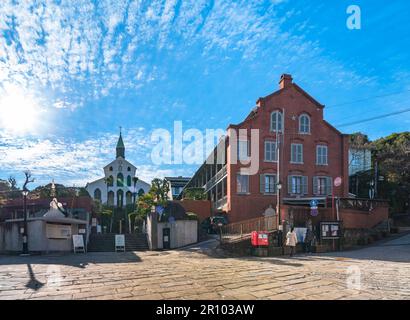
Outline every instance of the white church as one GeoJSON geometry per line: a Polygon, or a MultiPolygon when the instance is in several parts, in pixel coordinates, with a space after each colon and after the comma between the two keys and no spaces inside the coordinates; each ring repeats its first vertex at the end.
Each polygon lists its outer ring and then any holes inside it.
{"type": "Polygon", "coordinates": [[[150,189],[150,185],[136,177],[136,167],[125,159],[125,148],[122,137],[121,131],[116,148],[116,159],[103,168],[105,177],[86,184],[85,188],[93,199],[101,201],[101,203],[119,207],[123,207],[128,204],[133,204],[139,195],[143,193],[147,193],[150,189]]]}

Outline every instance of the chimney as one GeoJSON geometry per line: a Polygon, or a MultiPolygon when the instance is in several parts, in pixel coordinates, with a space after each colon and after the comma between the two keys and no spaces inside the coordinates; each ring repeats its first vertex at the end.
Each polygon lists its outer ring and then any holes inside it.
{"type": "Polygon", "coordinates": [[[291,86],[293,80],[291,75],[289,74],[282,74],[281,79],[280,77],[279,85],[280,89],[286,88],[291,86]]]}

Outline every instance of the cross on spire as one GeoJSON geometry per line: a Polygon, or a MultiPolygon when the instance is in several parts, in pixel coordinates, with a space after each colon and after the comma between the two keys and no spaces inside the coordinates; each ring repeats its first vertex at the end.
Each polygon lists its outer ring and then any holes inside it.
{"type": "Polygon", "coordinates": [[[125,158],[125,148],[122,137],[122,126],[119,126],[120,130],[120,133],[116,148],[116,158],[120,157],[125,158]]]}

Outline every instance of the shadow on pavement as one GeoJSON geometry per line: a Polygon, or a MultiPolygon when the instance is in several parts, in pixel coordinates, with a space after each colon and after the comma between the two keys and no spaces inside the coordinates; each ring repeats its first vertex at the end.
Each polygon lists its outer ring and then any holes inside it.
{"type": "Polygon", "coordinates": [[[37,280],[30,264],[27,264],[28,271],[30,278],[29,282],[26,285],[26,287],[36,291],[40,289],[44,286],[44,284],[37,280]]]}
{"type": "Polygon", "coordinates": [[[134,252],[92,252],[94,253],[78,254],[55,254],[43,255],[19,256],[0,256],[0,265],[12,265],[27,264],[29,270],[30,276],[33,275],[31,265],[41,264],[52,265],[63,265],[81,268],[84,268],[90,264],[119,263],[137,263],[143,260],[134,252]]]}

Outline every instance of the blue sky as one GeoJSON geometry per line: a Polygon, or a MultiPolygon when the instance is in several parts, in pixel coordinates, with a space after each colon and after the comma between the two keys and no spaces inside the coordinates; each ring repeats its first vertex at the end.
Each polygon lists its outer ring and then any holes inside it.
{"type": "MultiPolygon", "coordinates": [[[[387,2],[374,0],[302,1],[277,0],[263,1],[136,1],[132,0],[92,1],[15,1],[5,0],[0,3],[0,106],[0,115],[5,115],[0,121],[0,178],[6,178],[11,174],[22,180],[22,170],[31,169],[38,185],[54,179],[60,183],[82,185],[102,175],[102,167],[112,159],[120,125],[123,129],[127,158],[137,166],[139,176],[148,181],[156,176],[192,174],[197,166],[179,165],[154,165],[150,159],[150,133],[157,128],[173,129],[173,120],[182,120],[184,129],[226,128],[228,124],[241,122],[255,104],[256,99],[277,90],[281,73],[291,73],[296,82],[326,106],[324,118],[335,125],[410,107],[410,3],[404,0],[387,2]],[[360,5],[362,27],[359,31],[346,28],[347,7],[352,4],[360,5]],[[387,97],[351,103],[364,98],[399,92],[387,97]],[[13,105],[31,105],[21,109],[13,105]]],[[[374,138],[410,129],[410,112],[381,120],[340,128],[345,133],[362,131],[374,138]]]]}

